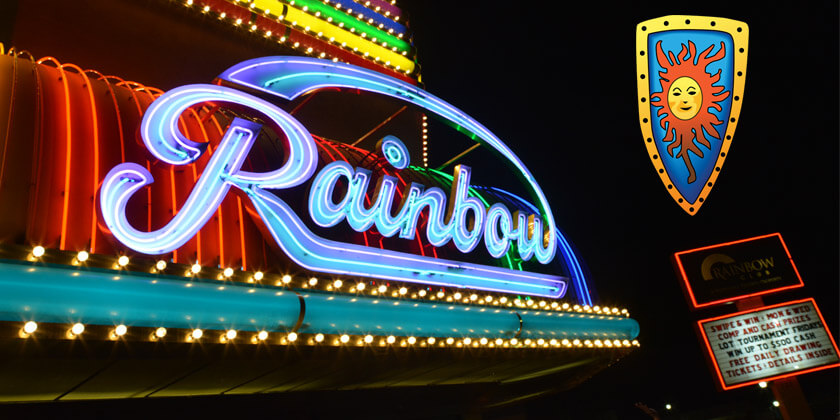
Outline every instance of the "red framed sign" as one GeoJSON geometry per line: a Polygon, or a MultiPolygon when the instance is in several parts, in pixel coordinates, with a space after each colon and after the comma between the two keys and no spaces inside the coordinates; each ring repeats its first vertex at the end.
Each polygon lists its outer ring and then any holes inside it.
{"type": "Polygon", "coordinates": [[[780,234],[775,233],[729,242],[674,253],[674,263],[684,289],[693,309],[701,308],[803,286],[802,279],[780,234]]]}
{"type": "Polygon", "coordinates": [[[758,383],[840,366],[837,346],[814,300],[809,298],[801,300],[763,307],[698,321],[698,326],[720,385],[723,391],[758,383]]]}

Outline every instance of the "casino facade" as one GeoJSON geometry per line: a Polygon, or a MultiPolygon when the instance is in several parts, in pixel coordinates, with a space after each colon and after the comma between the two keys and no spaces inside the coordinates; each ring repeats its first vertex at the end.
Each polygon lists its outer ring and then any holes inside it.
{"type": "Polygon", "coordinates": [[[0,131],[3,135],[0,174],[0,357],[0,402],[29,402],[270,394],[291,398],[311,392],[352,390],[364,393],[398,391],[480,397],[489,404],[569,390],[638,347],[639,325],[623,308],[604,305],[595,300],[583,266],[529,168],[498,137],[458,108],[458,98],[436,98],[433,85],[424,88],[407,18],[393,1],[307,0],[204,0],[90,1],[76,2],[19,1],[7,19],[13,32],[0,57],[0,131]],[[464,136],[492,152],[519,190],[477,184],[469,167],[435,154],[433,123],[464,136]]]}

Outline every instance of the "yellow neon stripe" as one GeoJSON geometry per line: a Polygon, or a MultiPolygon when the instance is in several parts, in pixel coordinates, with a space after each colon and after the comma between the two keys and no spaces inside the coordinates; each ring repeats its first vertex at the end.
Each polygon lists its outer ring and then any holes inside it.
{"type": "MultiPolygon", "coordinates": [[[[414,70],[415,65],[413,61],[402,55],[341,28],[310,15],[290,5],[283,19],[284,24],[294,27],[303,28],[308,28],[308,33],[313,34],[321,33],[325,41],[330,41],[335,44],[342,45],[346,49],[352,50],[356,49],[363,54],[368,53],[368,59],[373,60],[378,57],[378,63],[393,67],[403,72],[410,72],[414,70]]],[[[255,8],[262,10],[270,10],[273,17],[282,12],[284,4],[276,0],[254,0],[255,8]]]]}

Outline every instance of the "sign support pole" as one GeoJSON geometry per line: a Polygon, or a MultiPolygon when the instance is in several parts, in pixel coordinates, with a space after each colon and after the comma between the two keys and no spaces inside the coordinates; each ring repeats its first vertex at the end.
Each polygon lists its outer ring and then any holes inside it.
{"type": "Polygon", "coordinates": [[[814,420],[813,414],[796,377],[789,377],[770,382],[770,387],[776,400],[780,403],[779,409],[780,409],[783,419],[788,420],[814,420]]]}

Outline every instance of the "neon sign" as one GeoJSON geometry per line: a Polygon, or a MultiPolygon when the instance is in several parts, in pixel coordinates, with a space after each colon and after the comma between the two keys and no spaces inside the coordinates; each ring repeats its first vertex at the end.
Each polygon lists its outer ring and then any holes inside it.
{"type": "Polygon", "coordinates": [[[695,215],[706,200],[719,175],[732,143],[743,100],[747,59],[749,26],[744,22],[716,17],[672,15],[644,21],[637,25],[636,44],[639,120],[647,152],[661,180],[674,200],[690,215],[695,215]]]}
{"type": "MultiPolygon", "coordinates": [[[[416,105],[460,127],[504,157],[529,188],[540,214],[512,213],[500,202],[487,208],[479,199],[469,196],[471,169],[461,164],[455,168],[451,190],[448,196],[439,188],[412,183],[407,186],[399,209],[391,209],[397,180],[386,175],[377,180],[371,205],[365,205],[365,193],[372,181],[369,169],[351,167],[347,162],[332,162],[316,172],[317,154],[315,143],[307,129],[295,118],[269,102],[230,87],[211,85],[187,85],[172,90],[159,97],[144,114],[140,132],[146,147],[157,159],[172,165],[184,165],[197,160],[207,144],[193,142],[181,133],[177,118],[191,106],[209,101],[231,103],[262,113],[287,136],[288,157],[281,167],[266,173],[247,172],[241,169],[260,129],[259,124],[238,118],[233,120],[181,210],[163,228],[145,233],[132,227],[126,217],[126,206],[131,196],[155,180],[143,166],[128,162],[115,166],[103,180],[100,202],[104,221],[117,239],[136,251],[147,254],[164,254],[184,245],[208,221],[232,186],[246,193],[271,236],[284,253],[301,266],[315,271],[551,297],[564,297],[567,287],[564,277],[379,249],[326,239],[309,230],[296,212],[281,198],[282,191],[312,180],[308,205],[309,218],[320,227],[332,227],[344,222],[360,233],[374,226],[384,237],[414,238],[420,213],[428,210],[426,237],[434,247],[452,242],[461,253],[471,253],[482,239],[489,254],[498,259],[514,244],[521,260],[535,259],[544,265],[553,259],[558,246],[555,222],[543,192],[523,163],[490,131],[459,110],[419,88],[369,70],[323,60],[294,57],[271,57],[247,61],[224,72],[219,79],[290,100],[300,95],[325,87],[353,88],[391,96],[416,105]],[[339,180],[349,185],[337,202],[334,195],[339,180]]],[[[397,171],[408,167],[409,153],[400,140],[390,135],[377,144],[387,162],[397,171]]]]}

